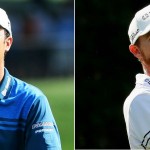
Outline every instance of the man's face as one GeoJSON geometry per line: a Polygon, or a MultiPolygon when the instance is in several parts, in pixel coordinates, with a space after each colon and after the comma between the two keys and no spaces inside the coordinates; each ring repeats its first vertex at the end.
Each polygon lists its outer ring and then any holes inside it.
{"type": "Polygon", "coordinates": [[[148,33],[140,37],[139,36],[139,41],[140,45],[139,43],[139,48],[141,52],[141,54],[142,60],[145,64],[150,65],[150,32],[148,32],[148,33]]]}
{"type": "Polygon", "coordinates": [[[4,60],[6,50],[7,51],[9,51],[10,48],[12,43],[12,37],[6,37],[6,31],[2,28],[0,26],[0,62],[4,60]]]}
{"type": "Polygon", "coordinates": [[[4,56],[6,48],[6,40],[5,42],[6,39],[5,32],[3,28],[0,28],[0,61],[4,59],[4,56]]]}

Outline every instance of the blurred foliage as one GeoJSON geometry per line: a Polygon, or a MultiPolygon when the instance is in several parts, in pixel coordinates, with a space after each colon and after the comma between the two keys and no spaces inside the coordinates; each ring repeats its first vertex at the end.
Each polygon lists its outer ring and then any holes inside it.
{"type": "Polygon", "coordinates": [[[128,47],[130,45],[127,33],[130,22],[136,12],[143,7],[149,4],[149,1],[135,0],[130,1],[128,0],[114,0],[116,1],[104,0],[100,1],[96,0],[84,2],[79,0],[76,0],[76,49],[75,57],[76,61],[76,91],[76,111],[75,116],[76,136],[75,138],[76,148],[88,148],[111,149],[109,148],[118,149],[128,149],[129,147],[126,130],[123,113],[123,104],[125,99],[134,87],[135,83],[135,75],[140,72],[143,72],[141,65],[130,53],[128,47]]]}

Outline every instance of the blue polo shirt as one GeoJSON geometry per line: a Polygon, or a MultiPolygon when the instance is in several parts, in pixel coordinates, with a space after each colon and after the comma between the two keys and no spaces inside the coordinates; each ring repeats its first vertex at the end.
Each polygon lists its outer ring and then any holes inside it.
{"type": "Polygon", "coordinates": [[[5,74],[3,79],[0,85],[0,150],[61,150],[61,145],[60,138],[57,126],[51,110],[47,99],[45,95],[37,88],[10,75],[5,67],[5,74]]]}

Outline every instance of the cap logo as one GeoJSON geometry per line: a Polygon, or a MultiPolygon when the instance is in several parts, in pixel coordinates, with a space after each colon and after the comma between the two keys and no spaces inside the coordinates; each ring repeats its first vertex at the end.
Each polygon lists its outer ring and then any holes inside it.
{"type": "Polygon", "coordinates": [[[143,21],[144,20],[146,20],[149,16],[150,12],[146,13],[142,16],[143,21]]]}
{"type": "Polygon", "coordinates": [[[140,36],[144,35],[150,31],[150,4],[144,8],[141,8],[143,9],[137,11],[134,16],[134,17],[131,22],[129,26],[128,33],[129,39],[131,44],[135,44],[136,41],[140,36]]]}
{"type": "Polygon", "coordinates": [[[130,37],[130,38],[132,42],[137,34],[138,34],[139,30],[138,28],[135,33],[132,33],[130,37]]]}

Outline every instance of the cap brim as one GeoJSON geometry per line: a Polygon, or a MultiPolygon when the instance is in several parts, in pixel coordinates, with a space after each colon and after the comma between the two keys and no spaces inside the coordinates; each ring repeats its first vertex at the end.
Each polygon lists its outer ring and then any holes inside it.
{"type": "Polygon", "coordinates": [[[135,43],[139,37],[144,35],[148,33],[150,30],[150,23],[145,29],[144,31],[138,33],[138,34],[134,40],[133,43],[134,45],[135,43]]]}

